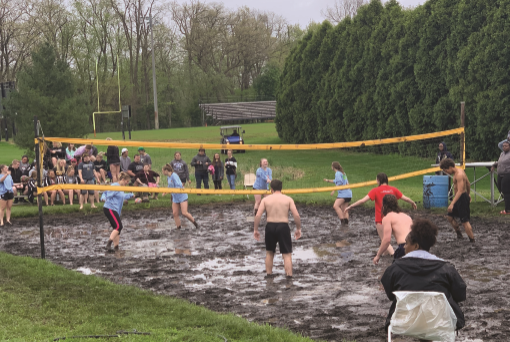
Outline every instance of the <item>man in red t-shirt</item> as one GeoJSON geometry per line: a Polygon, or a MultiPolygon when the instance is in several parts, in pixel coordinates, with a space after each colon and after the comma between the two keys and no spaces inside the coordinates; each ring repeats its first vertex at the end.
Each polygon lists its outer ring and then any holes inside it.
{"type": "MultiPolygon", "coordinates": [[[[388,185],[388,176],[384,173],[379,173],[376,178],[378,186],[370,191],[363,199],[359,200],[345,209],[346,212],[351,209],[364,203],[370,200],[375,201],[375,218],[376,228],[379,235],[382,241],[384,234],[382,222],[382,204],[384,196],[389,194],[394,195],[397,199],[401,199],[406,202],[410,203],[414,209],[417,209],[416,203],[409,198],[405,196],[396,188],[388,185]]],[[[391,255],[395,254],[394,253],[394,248],[390,245],[386,252],[391,255]]]]}

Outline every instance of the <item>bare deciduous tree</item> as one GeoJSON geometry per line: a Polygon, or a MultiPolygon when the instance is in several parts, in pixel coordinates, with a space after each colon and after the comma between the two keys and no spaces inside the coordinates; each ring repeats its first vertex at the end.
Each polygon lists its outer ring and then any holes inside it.
{"type": "Polygon", "coordinates": [[[354,17],[357,13],[358,9],[362,6],[368,3],[368,0],[334,0],[334,3],[332,7],[327,6],[326,10],[321,10],[321,15],[334,24],[338,23],[347,17],[354,17]]]}

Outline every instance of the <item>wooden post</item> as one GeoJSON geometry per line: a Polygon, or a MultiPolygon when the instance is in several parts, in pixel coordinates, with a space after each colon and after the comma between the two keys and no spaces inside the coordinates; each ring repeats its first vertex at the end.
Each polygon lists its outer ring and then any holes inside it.
{"type": "MultiPolygon", "coordinates": [[[[41,194],[37,194],[38,203],[39,217],[40,235],[41,257],[43,259],[45,259],[45,253],[44,232],[43,217],[42,202],[42,198],[41,194]]],[[[41,161],[40,150],[40,142],[39,140],[35,147],[36,162],[37,172],[37,186],[38,188],[42,187],[41,161]]],[[[34,134],[36,139],[39,139],[38,126],[38,121],[36,116],[34,116],[34,134]]]]}
{"type": "MultiPolygon", "coordinates": [[[[462,132],[460,138],[460,150],[461,166],[465,166],[465,132],[462,132]]],[[[461,128],[465,128],[465,101],[461,102],[461,128]]]]}

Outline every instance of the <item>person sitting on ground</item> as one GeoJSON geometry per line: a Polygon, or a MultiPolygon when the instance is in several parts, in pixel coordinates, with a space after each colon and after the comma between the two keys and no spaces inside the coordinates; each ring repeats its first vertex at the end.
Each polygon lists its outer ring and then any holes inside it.
{"type": "Polygon", "coordinates": [[[395,261],[392,265],[387,268],[381,279],[382,284],[389,300],[393,302],[391,306],[386,320],[385,329],[387,330],[396,307],[396,298],[394,294],[395,291],[406,291],[437,292],[444,293],[457,318],[457,323],[456,328],[461,329],[465,324],[464,315],[458,304],[466,299],[466,285],[461,277],[453,265],[445,261],[430,253],[430,248],[437,242],[438,227],[428,219],[414,219],[411,229],[405,240],[405,256],[395,261]]]}
{"type": "Polygon", "coordinates": [[[107,164],[105,160],[103,160],[104,152],[100,152],[97,156],[95,161],[93,162],[95,170],[98,176],[98,184],[107,184],[107,172],[108,172],[107,168],[107,164]]]}
{"type": "Polygon", "coordinates": [[[499,191],[503,194],[505,205],[505,210],[501,211],[500,214],[505,215],[510,214],[510,141],[504,141],[502,145],[503,152],[501,153],[499,158],[497,162],[492,166],[491,171],[494,171],[495,168],[497,168],[497,182],[499,191]]]}
{"type": "Polygon", "coordinates": [[[76,153],[76,148],[74,144],[70,143],[66,149],[65,151],[66,155],[66,159],[65,157],[67,163],[70,164],[71,161],[74,157],[75,151],[76,153]]]}
{"type": "Polygon", "coordinates": [[[142,172],[144,168],[144,166],[140,161],[140,157],[137,153],[134,156],[134,161],[129,165],[127,173],[132,177],[132,179],[130,185],[138,186],[138,182],[136,182],[137,177],[137,173],[142,172]]]}
{"type": "Polygon", "coordinates": [[[152,161],[150,155],[145,151],[144,147],[139,147],[138,149],[138,153],[140,156],[140,162],[145,165],[146,164],[148,164],[151,169],[152,165],[152,161]]]}
{"type": "Polygon", "coordinates": [[[23,176],[30,176],[30,172],[34,167],[35,169],[35,165],[29,163],[29,159],[27,155],[23,155],[21,159],[21,162],[19,168],[21,171],[23,176]]]}
{"type": "Polygon", "coordinates": [[[190,185],[191,181],[189,177],[189,170],[187,165],[185,161],[183,159],[182,161],[181,153],[178,151],[174,153],[174,158],[171,162],[170,164],[173,168],[173,172],[176,173],[179,178],[183,184],[184,185],[185,185],[187,181],[190,185]]]}
{"type": "MultiPolygon", "coordinates": [[[[43,194],[45,201],[47,207],[48,205],[48,193],[50,193],[51,206],[54,206],[54,204],[56,197],[57,191],[62,199],[64,206],[65,204],[65,198],[63,193],[62,190],[48,190],[43,193],[43,194]]],[[[49,169],[51,170],[48,170],[48,174],[45,178],[43,182],[43,187],[47,187],[51,186],[56,185],[58,184],[58,180],[56,174],[56,173],[53,169],[49,169]]]]}
{"type": "Polygon", "coordinates": [[[52,147],[53,147],[50,151],[52,162],[52,164],[56,167],[58,160],[62,159],[65,160],[66,156],[66,152],[63,148],[61,143],[59,142],[52,142],[52,147]]]}
{"type": "MultiPolygon", "coordinates": [[[[65,180],[65,184],[70,184],[75,185],[79,184],[78,176],[77,176],[75,172],[75,168],[73,166],[69,166],[67,169],[65,180]]],[[[72,207],[73,203],[74,195],[75,193],[79,202],[80,197],[80,193],[79,190],[75,189],[71,189],[66,191],[68,191],[68,192],[70,204],[72,207]]]]}
{"type": "Polygon", "coordinates": [[[13,189],[14,196],[15,196],[13,203],[18,203],[18,198],[15,197],[18,195],[18,193],[23,193],[24,189],[23,184],[21,180],[22,174],[22,172],[19,167],[21,163],[17,160],[15,158],[12,162],[11,166],[8,168],[10,172],[13,182],[14,182],[13,189]]]}
{"type": "Polygon", "coordinates": [[[385,195],[383,199],[382,213],[383,217],[382,221],[383,229],[383,236],[379,250],[373,260],[373,264],[377,265],[382,255],[388,248],[391,242],[391,235],[393,234],[398,245],[398,247],[395,251],[394,256],[394,260],[397,260],[405,255],[404,244],[405,246],[405,239],[411,230],[412,220],[410,216],[402,212],[402,210],[398,205],[398,199],[393,195],[385,195]]]}
{"type": "Polygon", "coordinates": [[[131,164],[131,160],[127,153],[129,153],[127,148],[123,148],[121,153],[120,162],[120,168],[121,172],[128,172],[129,165],[131,164]]]}
{"type": "Polygon", "coordinates": [[[474,243],[475,240],[472,228],[470,222],[470,201],[471,203],[470,188],[471,184],[465,173],[462,169],[456,167],[454,161],[450,159],[446,159],[440,162],[440,167],[447,175],[453,175],[454,191],[455,195],[447,210],[448,214],[447,218],[457,234],[457,239],[462,239],[463,237],[458,224],[455,219],[455,217],[459,217],[467,235],[468,235],[470,242],[474,243]]]}
{"type": "MultiPolygon", "coordinates": [[[[144,164],[143,170],[137,173],[136,176],[136,182],[141,186],[145,186],[150,188],[154,188],[159,187],[160,175],[154,171],[150,170],[150,166],[147,162],[146,164],[144,164]]],[[[153,199],[157,199],[158,194],[153,192],[152,197],[153,199]]]]}
{"type": "Polygon", "coordinates": [[[260,242],[260,234],[258,229],[261,218],[264,212],[266,212],[267,220],[265,231],[266,257],[265,259],[266,273],[269,277],[272,273],[274,255],[276,251],[276,244],[278,243],[280,252],[283,256],[285,273],[287,277],[292,277],[292,242],[288,216],[289,210],[292,214],[296,225],[295,237],[297,241],[301,236],[301,220],[293,199],[281,193],[282,187],[282,182],[276,179],[271,181],[270,185],[272,194],[264,198],[261,202],[254,220],[254,238],[260,242]]]}
{"type": "MultiPolygon", "coordinates": [[[[345,211],[346,212],[357,206],[362,204],[370,200],[375,201],[375,219],[376,229],[382,241],[383,236],[382,213],[382,202],[385,195],[392,194],[398,199],[401,199],[406,202],[412,205],[413,209],[417,209],[416,203],[412,200],[404,195],[396,188],[388,185],[388,176],[384,173],[379,173],[376,178],[378,186],[370,191],[365,197],[346,208],[345,211]]],[[[383,255],[383,256],[387,254],[393,256],[394,252],[393,247],[390,245],[387,250],[383,255]]]]}

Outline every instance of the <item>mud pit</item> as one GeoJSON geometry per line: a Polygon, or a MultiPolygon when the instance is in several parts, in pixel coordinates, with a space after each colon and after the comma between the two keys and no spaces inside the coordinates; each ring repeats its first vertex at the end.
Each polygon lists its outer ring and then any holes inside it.
{"type": "MultiPolygon", "coordinates": [[[[351,215],[351,222],[348,228],[341,227],[332,208],[299,207],[303,223],[303,238],[294,243],[294,280],[288,281],[284,275],[282,256],[275,257],[275,276],[266,280],[264,265],[265,248],[263,242],[256,242],[252,237],[252,223],[247,220],[252,208],[247,205],[230,205],[192,206],[190,210],[200,224],[200,229],[196,230],[186,221],[182,230],[176,230],[170,211],[124,212],[123,217],[124,229],[121,235],[121,251],[115,254],[105,253],[104,246],[111,230],[104,215],[84,216],[45,217],[46,254],[48,259],[67,268],[103,277],[117,283],[135,285],[162,294],[180,297],[218,312],[233,312],[251,321],[285,327],[314,339],[330,341],[385,341],[383,325],[390,305],[378,280],[391,261],[388,257],[382,259],[379,266],[372,266],[372,259],[378,247],[379,241],[374,225],[373,209],[356,209],[351,215]]],[[[430,217],[440,228],[439,242],[431,252],[455,265],[467,284],[467,301],[461,304],[466,316],[466,326],[460,333],[457,341],[510,341],[510,294],[508,290],[510,275],[508,243],[510,237],[508,224],[496,221],[472,219],[477,242],[473,245],[466,239],[458,242],[443,216],[430,217]]],[[[15,221],[14,227],[4,228],[0,236],[0,250],[17,255],[40,256],[38,219],[33,218],[15,221]]],[[[398,336],[394,341],[412,341],[398,336]]],[[[414,216],[426,214],[415,211],[414,216]]]]}

